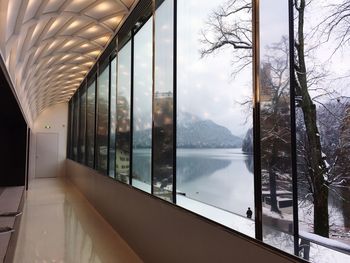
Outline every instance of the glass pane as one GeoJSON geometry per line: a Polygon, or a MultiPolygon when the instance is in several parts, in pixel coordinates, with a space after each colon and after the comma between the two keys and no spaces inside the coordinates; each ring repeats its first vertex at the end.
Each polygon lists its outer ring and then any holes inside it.
{"type": "Polygon", "coordinates": [[[86,89],[85,85],[80,88],[79,96],[80,94],[80,109],[79,128],[79,162],[83,164],[85,164],[85,160],[86,156],[85,152],[86,130],[86,89]]]}
{"type": "Polygon", "coordinates": [[[73,100],[72,98],[69,102],[69,118],[68,122],[69,124],[68,131],[68,135],[67,150],[68,158],[72,159],[73,147],[73,119],[74,111],[73,104],[73,100]]]}
{"type": "Polygon", "coordinates": [[[79,99],[78,92],[74,95],[73,100],[74,108],[74,112],[73,131],[73,160],[78,161],[78,147],[79,129],[79,99]]]}
{"type": "Polygon", "coordinates": [[[151,191],[151,166],[152,132],[152,18],[150,18],[139,30],[134,37],[134,74],[133,107],[133,131],[132,174],[132,185],[150,193],[151,191]]]}
{"type": "Polygon", "coordinates": [[[116,179],[120,181],[125,183],[129,183],[130,165],[130,107],[131,85],[131,42],[128,42],[118,53],[118,67],[117,71],[118,75],[117,79],[118,83],[117,88],[117,123],[116,146],[116,179]]]}
{"type": "Polygon", "coordinates": [[[349,1],[344,0],[336,1],[327,0],[314,2],[296,1],[294,5],[294,32],[298,45],[295,45],[295,74],[298,85],[295,86],[296,100],[297,158],[298,193],[298,214],[300,242],[299,246],[300,256],[312,262],[350,262],[350,176],[350,80],[349,76],[350,64],[348,59],[350,55],[349,44],[350,35],[349,26],[349,1]],[[332,249],[348,254],[340,254],[332,249]]]}
{"type": "Polygon", "coordinates": [[[94,157],[95,153],[94,149],[95,131],[95,106],[96,100],[95,96],[96,90],[96,82],[94,81],[88,86],[87,95],[87,115],[86,134],[87,138],[86,145],[87,152],[86,150],[87,158],[87,165],[92,168],[94,167],[94,157]]]}
{"type": "Polygon", "coordinates": [[[115,163],[116,155],[116,121],[117,123],[116,109],[117,97],[116,99],[117,89],[117,58],[114,58],[111,62],[111,80],[110,101],[110,132],[109,137],[110,135],[109,156],[109,176],[114,178],[115,176],[115,169],[116,161],[115,163]]]}
{"type": "Polygon", "coordinates": [[[107,174],[108,142],[108,114],[109,108],[108,104],[109,94],[109,66],[105,67],[98,77],[97,86],[97,114],[96,147],[96,169],[104,174],[107,174]]]}
{"type": "Polygon", "coordinates": [[[261,147],[262,203],[263,214],[262,218],[263,228],[263,241],[290,253],[294,253],[293,232],[293,200],[292,183],[291,150],[290,111],[290,79],[289,56],[289,17],[288,0],[278,1],[265,0],[260,2],[260,125],[261,147]]]}
{"type": "Polygon", "coordinates": [[[177,167],[176,171],[177,181],[177,203],[186,208],[199,213],[231,228],[241,231],[250,236],[254,236],[254,188],[252,110],[252,14],[251,10],[252,6],[250,1],[213,1],[209,0],[201,1],[200,5],[195,1],[178,0],[177,69],[177,167]]]}
{"type": "Polygon", "coordinates": [[[174,44],[173,37],[173,13],[174,11],[173,0],[167,0],[165,1],[157,1],[157,3],[163,2],[156,10],[155,33],[155,83],[154,106],[154,130],[153,154],[153,194],[170,201],[173,201],[173,156],[173,48],[174,44]]]}

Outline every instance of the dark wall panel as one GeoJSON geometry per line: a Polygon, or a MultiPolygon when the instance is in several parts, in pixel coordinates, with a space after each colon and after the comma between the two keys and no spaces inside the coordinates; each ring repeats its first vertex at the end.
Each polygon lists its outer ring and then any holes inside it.
{"type": "Polygon", "coordinates": [[[17,102],[17,101],[10,87],[4,71],[3,72],[4,66],[1,60],[0,77],[0,122],[1,120],[0,128],[0,186],[18,186],[25,185],[26,163],[26,142],[27,126],[17,102]]]}

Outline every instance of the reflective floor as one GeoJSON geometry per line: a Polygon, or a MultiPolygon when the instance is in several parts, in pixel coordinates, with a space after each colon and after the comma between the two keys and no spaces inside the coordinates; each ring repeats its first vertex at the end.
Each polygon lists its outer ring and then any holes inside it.
{"type": "Polygon", "coordinates": [[[51,262],[84,263],[110,263],[124,262],[128,263],[137,262],[142,262],[127,244],[95,210],[79,192],[71,185],[63,180],[53,178],[47,179],[36,179],[32,181],[28,192],[23,214],[14,262],[17,263],[27,263],[34,262],[47,263],[51,262]]]}

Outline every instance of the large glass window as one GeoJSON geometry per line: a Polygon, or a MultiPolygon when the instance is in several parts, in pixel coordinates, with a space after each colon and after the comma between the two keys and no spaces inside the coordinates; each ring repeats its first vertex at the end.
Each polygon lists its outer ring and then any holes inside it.
{"type": "Polygon", "coordinates": [[[88,84],[87,95],[87,104],[86,137],[87,137],[86,144],[87,165],[92,168],[94,167],[94,163],[95,149],[94,145],[95,137],[95,120],[96,94],[96,85],[95,78],[94,76],[92,82],[88,84]]]}
{"type": "Polygon", "coordinates": [[[73,122],[73,160],[78,161],[78,148],[79,130],[79,99],[78,92],[76,92],[73,98],[73,107],[74,111],[73,122]]]}
{"type": "Polygon", "coordinates": [[[125,44],[125,46],[118,52],[117,87],[117,109],[116,116],[117,114],[116,143],[116,161],[115,165],[116,169],[116,179],[120,181],[125,183],[129,183],[130,169],[130,122],[131,82],[131,40],[125,44]]]}
{"type": "Polygon", "coordinates": [[[80,106],[79,125],[79,162],[83,164],[85,164],[86,158],[86,112],[86,85],[84,85],[80,88],[79,92],[80,100],[80,106]]]}
{"type": "Polygon", "coordinates": [[[134,60],[133,99],[133,120],[132,163],[132,185],[145,191],[151,192],[151,168],[152,136],[152,64],[153,60],[152,43],[152,18],[150,18],[137,32],[134,37],[134,60]]]}
{"type": "Polygon", "coordinates": [[[96,161],[96,169],[104,174],[107,174],[108,149],[108,126],[109,114],[108,116],[109,110],[109,65],[107,64],[104,68],[101,64],[100,75],[98,76],[97,87],[97,110],[96,143],[96,157],[95,155],[96,161]]]}
{"type": "Polygon", "coordinates": [[[233,1],[229,3],[225,0],[219,1],[201,1],[200,5],[194,1],[178,0],[177,37],[177,162],[176,172],[177,180],[177,204],[190,209],[197,206],[197,211],[203,215],[228,226],[254,236],[254,187],[252,113],[251,109],[252,101],[252,5],[250,1],[233,1]]]}
{"type": "Polygon", "coordinates": [[[167,200],[173,201],[173,182],[174,178],[173,159],[173,108],[174,93],[173,82],[173,62],[174,42],[173,38],[174,32],[173,28],[174,12],[174,0],[166,0],[164,1],[156,1],[156,5],[161,5],[156,9],[155,18],[156,16],[155,25],[155,90],[153,103],[154,125],[153,154],[153,193],[158,196],[167,200]]]}
{"type": "Polygon", "coordinates": [[[289,13],[289,1],[266,1],[260,1],[260,119],[261,153],[262,199],[262,207],[263,239],[267,243],[294,254],[293,231],[293,199],[291,150],[290,93],[289,28],[289,22],[287,18],[289,13]]]}
{"type": "Polygon", "coordinates": [[[69,124],[67,131],[68,129],[67,144],[67,157],[71,159],[72,159],[72,155],[73,149],[72,151],[73,142],[72,144],[73,130],[73,117],[74,113],[73,102],[72,98],[69,102],[68,117],[68,126],[69,124]]]}
{"type": "Polygon", "coordinates": [[[84,164],[86,154],[87,165],[114,178],[192,211],[244,234],[261,239],[265,243],[313,262],[347,262],[350,252],[350,174],[350,118],[349,51],[350,35],[348,15],[350,8],[347,0],[328,1],[248,0],[189,1],[183,0],[155,0],[136,21],[130,34],[118,38],[118,54],[113,60],[100,62],[98,76],[88,80],[73,97],[69,104],[69,157],[84,164]],[[259,21],[253,27],[253,13],[259,21]]]}
{"type": "Polygon", "coordinates": [[[349,44],[350,35],[349,26],[349,1],[344,0],[336,1],[327,0],[314,2],[302,0],[294,2],[295,72],[296,79],[295,92],[297,143],[297,157],[299,233],[300,256],[313,262],[347,262],[350,258],[329,249],[338,249],[349,254],[350,248],[350,237],[349,233],[350,221],[350,146],[350,81],[349,77],[350,67],[348,59],[350,55],[349,44]]]}
{"type": "Polygon", "coordinates": [[[110,86],[111,84],[110,91],[110,130],[109,137],[110,135],[109,144],[109,173],[108,171],[109,176],[114,178],[115,177],[116,161],[115,163],[116,155],[116,131],[117,117],[116,113],[117,105],[116,107],[117,99],[117,58],[115,58],[111,61],[110,66],[111,81],[110,86]]]}

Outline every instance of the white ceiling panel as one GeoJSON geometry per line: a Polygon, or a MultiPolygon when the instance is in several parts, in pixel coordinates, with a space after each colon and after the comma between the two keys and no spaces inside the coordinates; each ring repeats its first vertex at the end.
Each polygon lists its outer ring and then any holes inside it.
{"type": "Polygon", "coordinates": [[[55,104],[68,101],[96,61],[99,56],[130,12],[138,0],[0,0],[2,7],[6,7],[7,15],[1,19],[0,32],[5,32],[4,40],[0,42],[0,49],[21,104],[30,125],[45,108],[55,104]]]}

